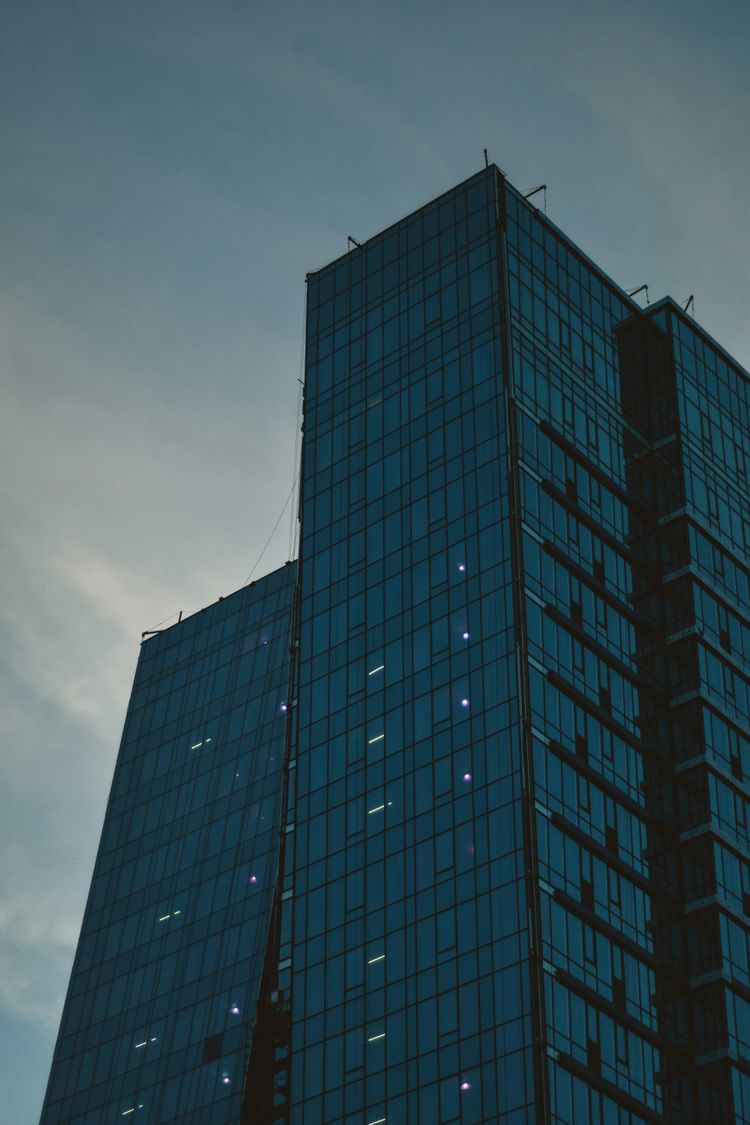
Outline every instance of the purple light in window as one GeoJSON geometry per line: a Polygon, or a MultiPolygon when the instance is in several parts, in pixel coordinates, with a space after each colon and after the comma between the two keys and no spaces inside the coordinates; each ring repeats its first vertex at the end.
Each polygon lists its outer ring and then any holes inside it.
{"type": "Polygon", "coordinates": [[[464,640],[468,640],[470,635],[467,631],[463,632],[462,636],[464,640]]]}
{"type": "Polygon", "coordinates": [[[257,876],[253,874],[253,875],[250,876],[250,883],[253,884],[257,883],[257,876]]]}
{"type": "Polygon", "coordinates": [[[465,708],[468,708],[469,704],[469,700],[467,698],[463,698],[461,701],[461,706],[465,708]]]}
{"type": "Polygon", "coordinates": [[[469,1082],[464,1081],[460,1085],[460,1090],[464,1092],[470,1090],[471,1086],[469,1082]]]}
{"type": "Polygon", "coordinates": [[[467,772],[463,774],[463,779],[465,782],[469,782],[473,779],[471,773],[467,772]]]}
{"type": "Polygon", "coordinates": [[[233,1005],[230,1010],[231,1014],[234,1015],[238,1015],[240,1011],[239,1007],[237,1005],[233,1005]]]}
{"type": "Polygon", "coordinates": [[[459,564],[458,568],[461,573],[464,573],[466,569],[465,565],[462,563],[463,564],[459,564]]]}

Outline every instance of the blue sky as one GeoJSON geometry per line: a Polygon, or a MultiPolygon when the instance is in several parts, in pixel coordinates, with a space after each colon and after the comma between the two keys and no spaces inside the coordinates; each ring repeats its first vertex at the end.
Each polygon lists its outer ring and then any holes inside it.
{"type": "MultiPolygon", "coordinates": [[[[2,385],[0,420],[0,700],[5,734],[0,775],[0,1080],[9,1125],[24,1125],[38,1117],[142,631],[181,610],[192,611],[243,584],[292,486],[304,303],[304,274],[345,251],[347,233],[364,239],[478,169],[484,146],[522,191],[547,181],[549,216],[621,284],[684,300],[695,292],[697,319],[743,363],[750,364],[747,56],[750,10],[745,0],[494,2],[275,3],[5,0],[0,37],[0,378],[2,385]]],[[[283,562],[288,552],[289,524],[285,518],[263,562],[263,572],[283,562]]]]}

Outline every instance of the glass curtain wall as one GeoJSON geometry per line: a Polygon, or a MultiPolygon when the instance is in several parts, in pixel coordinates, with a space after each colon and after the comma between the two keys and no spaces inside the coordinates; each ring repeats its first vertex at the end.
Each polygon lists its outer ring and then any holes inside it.
{"type": "Polygon", "coordinates": [[[490,168],[308,279],[308,322],[301,544],[301,641],[293,857],[289,876],[292,1021],[292,1121],[309,1125],[354,1122],[535,1121],[516,656],[514,647],[508,459],[500,322],[496,172],[490,168]]]}
{"type": "Polygon", "coordinates": [[[291,620],[297,567],[289,565],[143,642],[42,1116],[42,1125],[92,1125],[123,1120],[220,1125],[237,1122],[252,1034],[278,856],[291,620]]]}

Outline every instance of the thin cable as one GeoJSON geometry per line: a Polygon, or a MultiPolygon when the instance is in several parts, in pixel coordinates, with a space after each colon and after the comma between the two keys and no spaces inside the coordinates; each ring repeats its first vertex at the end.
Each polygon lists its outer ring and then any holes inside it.
{"type": "Polygon", "coordinates": [[[266,543],[248,576],[242,586],[247,585],[260,564],[277,530],[296,488],[299,472],[296,472],[292,487],[266,543]]]}
{"type": "MultiPolygon", "coordinates": [[[[301,467],[300,460],[301,433],[305,387],[307,325],[308,315],[309,285],[306,285],[302,304],[301,317],[300,347],[296,427],[293,460],[293,472],[299,481],[301,467]]],[[[297,553],[299,529],[299,500],[291,506],[289,536],[287,560],[295,559],[297,553]]]]}
{"type": "MultiPolygon", "coordinates": [[[[300,448],[300,440],[304,384],[300,378],[298,394],[296,426],[293,467],[295,486],[299,476],[300,468],[299,464],[300,448]]],[[[291,509],[289,533],[287,559],[291,560],[295,557],[296,551],[297,526],[298,514],[296,510],[297,505],[293,504],[291,509]]],[[[304,354],[301,362],[304,366],[304,354]]]]}
{"type": "Polygon", "coordinates": [[[160,627],[170,621],[174,618],[178,618],[182,611],[177,611],[170,615],[152,627],[148,630],[146,632],[152,633],[160,629],[160,627]]]}

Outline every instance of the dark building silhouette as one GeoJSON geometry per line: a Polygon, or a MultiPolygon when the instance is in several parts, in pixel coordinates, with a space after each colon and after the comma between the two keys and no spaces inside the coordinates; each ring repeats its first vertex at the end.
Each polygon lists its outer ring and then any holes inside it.
{"type": "Polygon", "coordinates": [[[641,309],[492,166],[308,278],[307,350],[301,475],[299,560],[144,642],[42,1117],[43,1125],[120,1120],[241,1125],[385,1125],[451,1123],[622,1125],[750,1122],[750,872],[747,817],[750,764],[750,551],[748,375],[669,298],[641,309]]]}

